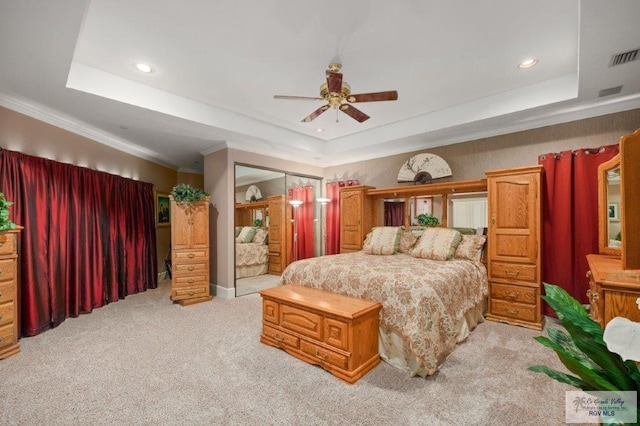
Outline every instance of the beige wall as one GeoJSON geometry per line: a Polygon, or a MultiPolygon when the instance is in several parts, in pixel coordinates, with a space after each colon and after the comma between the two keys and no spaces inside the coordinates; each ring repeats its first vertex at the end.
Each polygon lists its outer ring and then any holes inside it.
{"type": "Polygon", "coordinates": [[[178,171],[177,174],[177,183],[183,183],[188,184],[195,188],[204,190],[204,175],[202,174],[182,172],[178,171]]]}
{"type": "MultiPolygon", "coordinates": [[[[123,152],[38,120],[0,106],[0,146],[10,150],[102,171],[154,184],[156,189],[163,192],[169,192],[176,182],[177,171],[123,152]]],[[[157,241],[158,271],[162,270],[164,258],[169,249],[170,241],[170,228],[156,228],[157,241]]]]}
{"type": "Polygon", "coordinates": [[[397,175],[403,163],[417,153],[428,152],[441,156],[452,169],[452,177],[443,179],[442,182],[453,180],[468,180],[484,178],[484,171],[538,164],[538,155],[552,152],[616,144],[621,136],[631,133],[640,127],[640,109],[624,112],[499,136],[417,151],[381,158],[325,168],[324,176],[327,181],[336,180],[357,179],[362,183],[380,188],[400,186],[397,182],[397,175]]]}

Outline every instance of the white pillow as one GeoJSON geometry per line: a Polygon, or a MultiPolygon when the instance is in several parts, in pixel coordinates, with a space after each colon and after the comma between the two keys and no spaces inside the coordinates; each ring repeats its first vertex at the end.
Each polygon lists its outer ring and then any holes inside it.
{"type": "Polygon", "coordinates": [[[256,231],[256,229],[252,227],[246,226],[241,230],[241,231],[236,240],[237,242],[238,240],[242,243],[248,243],[252,241],[255,235],[256,231]]]}

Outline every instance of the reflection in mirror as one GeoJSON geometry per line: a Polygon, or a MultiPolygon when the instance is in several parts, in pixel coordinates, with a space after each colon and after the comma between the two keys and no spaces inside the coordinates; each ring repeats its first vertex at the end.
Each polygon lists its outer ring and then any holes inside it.
{"type": "Polygon", "coordinates": [[[610,160],[603,163],[598,166],[598,191],[599,253],[620,256],[621,256],[622,248],[622,243],[621,210],[623,207],[621,201],[621,176],[620,157],[618,154],[610,160]]]}
{"type": "Polygon", "coordinates": [[[303,176],[247,165],[235,164],[235,276],[236,296],[254,293],[279,283],[281,269],[278,265],[288,263],[290,257],[288,253],[293,247],[294,236],[299,246],[295,259],[322,255],[322,204],[317,200],[321,195],[321,178],[303,176]],[[270,226],[270,217],[274,217],[275,223],[291,223],[291,230],[297,230],[295,237],[287,228],[270,226]],[[299,198],[303,203],[295,209],[296,216],[287,200],[299,198]],[[274,212],[269,212],[270,207],[278,209],[274,212]],[[279,235],[270,235],[270,230],[274,232],[279,235]]]}

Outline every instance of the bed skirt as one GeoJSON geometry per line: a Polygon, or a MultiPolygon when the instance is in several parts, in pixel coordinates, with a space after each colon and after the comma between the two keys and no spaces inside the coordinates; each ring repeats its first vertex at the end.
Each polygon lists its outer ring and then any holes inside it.
{"type": "Polygon", "coordinates": [[[235,270],[236,272],[236,279],[251,277],[256,276],[263,275],[268,273],[268,264],[267,263],[263,264],[244,266],[236,266],[235,270]]]}

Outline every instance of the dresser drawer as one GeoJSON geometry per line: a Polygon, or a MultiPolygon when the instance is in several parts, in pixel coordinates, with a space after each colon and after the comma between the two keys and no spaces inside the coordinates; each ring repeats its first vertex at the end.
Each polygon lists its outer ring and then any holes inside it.
{"type": "Polygon", "coordinates": [[[173,256],[172,263],[177,264],[181,262],[195,262],[199,261],[208,260],[208,250],[204,249],[184,249],[182,250],[173,250],[173,256]]]}
{"type": "Polygon", "coordinates": [[[278,303],[268,299],[263,299],[263,320],[267,321],[274,324],[278,324],[279,320],[279,305],[278,303]]]}
{"type": "Polygon", "coordinates": [[[536,265],[510,263],[496,262],[491,262],[491,278],[504,279],[531,282],[537,282],[536,265]]]}
{"type": "Polygon", "coordinates": [[[177,288],[172,289],[172,295],[171,299],[175,301],[189,298],[209,296],[209,285],[207,284],[205,285],[195,286],[191,287],[177,288]]]}
{"type": "Polygon", "coordinates": [[[16,253],[17,243],[17,234],[13,233],[0,233],[0,255],[5,255],[12,254],[16,253]]]}
{"type": "Polygon", "coordinates": [[[301,334],[319,341],[322,341],[322,316],[312,312],[307,311],[291,306],[284,304],[280,304],[280,326],[287,329],[301,334]]]}
{"type": "Polygon", "coordinates": [[[490,296],[493,300],[498,299],[510,302],[514,302],[526,304],[535,305],[538,303],[539,296],[537,288],[490,282],[491,292],[490,296]]]}
{"type": "Polygon", "coordinates": [[[4,259],[0,261],[0,281],[9,281],[14,279],[15,275],[16,259],[4,259]]]}
{"type": "Polygon", "coordinates": [[[14,303],[5,303],[0,305],[0,327],[8,324],[12,324],[15,319],[14,303]]]}
{"type": "Polygon", "coordinates": [[[10,346],[16,343],[16,337],[14,333],[14,324],[8,324],[0,327],[0,349],[10,346]]]}
{"type": "Polygon", "coordinates": [[[326,349],[301,339],[300,343],[300,347],[301,351],[310,356],[314,359],[318,361],[322,361],[338,367],[342,369],[348,369],[348,358],[345,356],[326,349]]]}
{"type": "Polygon", "coordinates": [[[173,276],[173,286],[192,286],[201,285],[205,283],[208,284],[207,279],[205,274],[192,274],[194,275],[178,276],[173,276]]]}
{"type": "Polygon", "coordinates": [[[490,300],[491,305],[490,309],[490,313],[499,317],[505,317],[523,321],[532,322],[537,320],[536,313],[538,308],[535,306],[509,302],[495,299],[490,300]]]}
{"type": "Polygon", "coordinates": [[[289,334],[276,329],[267,325],[263,325],[263,335],[278,342],[281,347],[285,345],[294,348],[299,348],[300,342],[299,338],[289,334]]]}
{"type": "Polygon", "coordinates": [[[182,262],[178,262],[172,266],[172,273],[176,275],[195,274],[200,274],[208,272],[208,262],[198,260],[200,261],[190,263],[182,262]]]}
{"type": "Polygon", "coordinates": [[[12,282],[0,282],[0,303],[3,303],[14,300],[15,296],[16,288],[15,282],[11,281],[12,282]]]}

